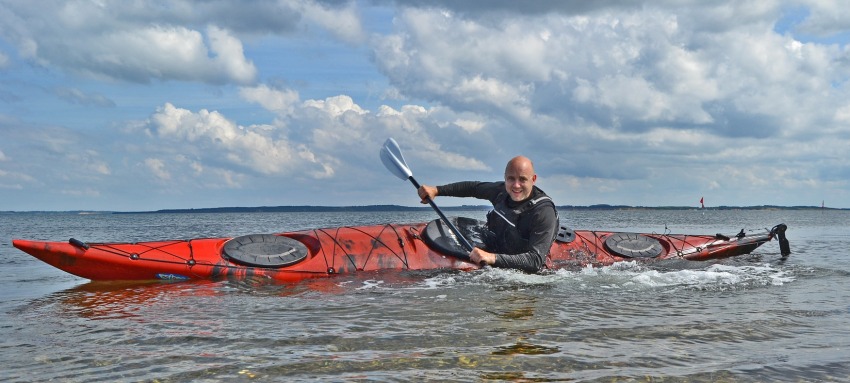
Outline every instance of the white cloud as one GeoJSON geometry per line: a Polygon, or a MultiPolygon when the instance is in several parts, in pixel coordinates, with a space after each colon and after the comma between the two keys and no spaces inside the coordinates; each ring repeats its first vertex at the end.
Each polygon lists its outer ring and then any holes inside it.
{"type": "MultiPolygon", "coordinates": [[[[838,67],[845,54],[834,47],[802,42],[772,32],[773,18],[780,16],[779,2],[764,2],[757,4],[699,3],[681,9],[662,2],[642,7],[600,6],[591,13],[572,13],[566,8],[546,13],[474,13],[465,5],[443,5],[465,11],[459,15],[436,8],[405,8],[397,19],[396,32],[374,39],[375,60],[401,95],[438,100],[450,109],[506,118],[512,128],[573,140],[575,136],[562,133],[587,122],[616,131],[645,131],[658,127],[699,128],[721,137],[768,137],[804,131],[813,125],[833,125],[829,121],[847,90],[834,87],[835,82],[844,82],[849,70],[838,67]]],[[[478,131],[478,134],[505,135],[504,131],[478,131]]]]}
{"type": "MultiPolygon", "coordinates": [[[[711,101],[719,95],[716,69],[708,64],[722,46],[705,45],[714,34],[696,35],[681,28],[675,16],[649,8],[628,13],[602,14],[595,17],[547,15],[536,17],[512,17],[503,21],[485,23],[475,19],[448,17],[437,11],[422,9],[405,11],[401,19],[403,23],[400,32],[377,41],[376,48],[379,63],[396,86],[415,96],[439,97],[449,103],[467,101],[468,95],[456,89],[485,81],[500,85],[502,92],[513,92],[513,97],[493,97],[491,86],[481,96],[491,96],[493,106],[503,108],[528,97],[548,97],[570,95],[563,90],[573,88],[575,79],[585,79],[595,86],[619,78],[621,83],[616,91],[632,97],[630,86],[635,85],[655,91],[644,94],[644,105],[659,106],[657,92],[671,99],[692,98],[698,101],[685,106],[691,110],[686,112],[654,113],[641,109],[636,119],[640,121],[649,116],[665,119],[676,116],[707,123],[711,118],[700,107],[699,102],[711,101]],[[559,93],[548,93],[556,87],[559,93]],[[541,35],[554,37],[542,39],[541,35]]],[[[748,49],[747,52],[762,57],[758,50],[748,49]]],[[[751,37],[764,42],[764,35],[751,37]]],[[[747,59],[742,64],[757,63],[747,59]]],[[[730,40],[717,38],[717,43],[730,40]]],[[[773,45],[784,42],[773,40],[773,45]]],[[[773,61],[782,58],[765,58],[773,61]]]]}
{"type": "Polygon", "coordinates": [[[161,181],[167,181],[171,179],[171,175],[165,168],[165,163],[163,160],[156,158],[145,158],[144,161],[144,165],[150,173],[154,175],[154,177],[161,181]]]}
{"type": "Polygon", "coordinates": [[[821,36],[828,36],[840,33],[846,33],[848,22],[850,19],[850,11],[844,2],[834,0],[804,0],[799,2],[809,10],[809,16],[796,27],[799,32],[821,36]]]}
{"type": "Polygon", "coordinates": [[[241,41],[231,35],[227,30],[210,25],[207,29],[207,35],[210,42],[210,49],[213,55],[212,59],[212,63],[218,73],[225,73],[229,79],[239,83],[248,83],[254,81],[256,74],[256,69],[253,64],[245,58],[241,41]]]}
{"type": "Polygon", "coordinates": [[[225,162],[225,166],[238,166],[244,171],[265,174],[290,174],[303,170],[312,177],[321,178],[332,175],[332,171],[311,153],[309,148],[290,144],[285,137],[275,137],[275,130],[254,126],[246,127],[237,125],[216,111],[201,110],[196,113],[176,107],[171,104],[165,104],[149,119],[149,128],[155,136],[164,141],[168,146],[185,147],[185,152],[202,158],[205,163],[225,162]]]}
{"type": "Polygon", "coordinates": [[[463,119],[459,119],[453,122],[459,126],[465,131],[469,133],[474,133],[479,131],[483,129],[486,123],[479,121],[463,119]]]}
{"type": "Polygon", "coordinates": [[[299,3],[304,17],[311,22],[316,24],[328,30],[341,40],[351,42],[359,42],[364,39],[364,32],[362,29],[358,12],[353,1],[344,6],[336,8],[318,2],[302,1],[299,3]]]}
{"type": "Polygon", "coordinates": [[[325,100],[307,100],[303,103],[305,107],[310,107],[322,110],[330,116],[337,117],[347,112],[352,112],[359,115],[362,115],[368,112],[362,109],[359,105],[355,104],[352,98],[348,96],[343,95],[341,96],[337,96],[331,97],[325,100]]]}
{"type": "MultiPolygon", "coordinates": [[[[35,180],[34,178],[25,174],[5,170],[0,167],[0,189],[13,190],[23,190],[25,184],[32,185],[35,180]]],[[[4,161],[4,158],[0,150],[0,161],[4,161]]]]}
{"type": "Polygon", "coordinates": [[[115,102],[100,94],[89,94],[75,88],[59,87],[54,91],[57,96],[62,99],[75,104],[104,107],[115,107],[115,102]]]}
{"type": "Polygon", "coordinates": [[[256,75],[256,67],[244,56],[241,43],[225,30],[212,26],[207,27],[206,35],[188,28],[154,25],[141,28],[109,31],[89,36],[86,46],[73,47],[78,51],[78,57],[70,58],[77,62],[61,62],[69,58],[60,52],[61,46],[47,46],[50,50],[43,55],[51,64],[70,65],[77,70],[84,71],[92,75],[142,82],[146,82],[152,79],[197,81],[215,83],[232,82],[242,84],[252,82],[256,75]]]}
{"type": "Polygon", "coordinates": [[[84,2],[68,2],[49,7],[31,2],[6,3],[0,15],[0,36],[16,46],[20,55],[45,67],[53,67],[98,77],[145,83],[154,80],[194,81],[215,84],[253,84],[256,80],[257,70],[253,62],[245,56],[242,39],[268,34],[286,36],[315,27],[328,30],[343,41],[357,42],[364,36],[354,4],[335,6],[303,0],[257,1],[248,6],[240,2],[198,2],[183,0],[163,3],[141,1],[130,4],[120,1],[84,2]]]}
{"type": "Polygon", "coordinates": [[[298,92],[289,89],[279,90],[274,89],[265,84],[262,84],[255,87],[244,87],[239,90],[240,95],[246,100],[260,104],[263,108],[272,112],[278,115],[289,115],[293,113],[299,102],[299,97],[298,92]]]}

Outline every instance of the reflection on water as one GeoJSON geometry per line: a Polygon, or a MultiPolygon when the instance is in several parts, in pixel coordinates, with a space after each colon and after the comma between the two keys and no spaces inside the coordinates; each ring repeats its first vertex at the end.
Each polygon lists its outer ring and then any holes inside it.
{"type": "MultiPolygon", "coordinates": [[[[494,269],[471,272],[414,272],[358,275],[284,284],[261,278],[236,281],[160,283],[88,283],[49,268],[7,246],[0,245],[0,259],[9,260],[1,275],[0,354],[4,360],[1,381],[176,381],[524,381],[845,381],[850,374],[847,354],[836,351],[850,348],[850,291],[844,288],[850,276],[848,214],[823,217],[803,212],[710,212],[702,216],[684,212],[569,213],[561,215],[572,227],[609,229],[646,227],[658,231],[713,233],[788,223],[793,255],[782,262],[776,243],[767,244],[753,255],[713,263],[671,262],[648,266],[627,262],[608,267],[534,275],[494,269]]],[[[238,234],[334,225],[343,218],[353,223],[374,223],[386,216],[216,215],[177,216],[57,217],[48,221],[31,217],[0,225],[0,229],[25,228],[14,235],[47,239],[84,236],[86,240],[125,240],[238,234]]],[[[412,215],[399,218],[409,222],[421,220],[412,215]]]]}

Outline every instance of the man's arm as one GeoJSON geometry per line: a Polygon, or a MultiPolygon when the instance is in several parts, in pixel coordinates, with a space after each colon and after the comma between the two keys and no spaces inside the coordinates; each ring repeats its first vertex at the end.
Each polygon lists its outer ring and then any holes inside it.
{"type": "Polygon", "coordinates": [[[418,189],[418,194],[421,199],[421,203],[426,204],[428,199],[433,200],[436,196],[465,197],[472,197],[480,199],[493,200],[503,188],[501,183],[470,181],[464,181],[433,187],[435,186],[423,185],[418,189]]]}
{"type": "Polygon", "coordinates": [[[439,186],[437,186],[437,195],[457,197],[470,197],[492,201],[504,188],[503,183],[498,182],[462,181],[439,186]]]}

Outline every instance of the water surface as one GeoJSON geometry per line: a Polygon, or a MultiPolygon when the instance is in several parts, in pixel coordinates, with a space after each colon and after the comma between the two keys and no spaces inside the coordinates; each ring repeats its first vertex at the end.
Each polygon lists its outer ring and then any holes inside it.
{"type": "MultiPolygon", "coordinates": [[[[748,255],[712,263],[672,262],[647,267],[633,263],[536,275],[493,269],[471,272],[417,272],[369,273],[283,284],[260,280],[176,283],[92,283],[57,270],[11,247],[11,238],[56,240],[121,241],[227,236],[333,226],[431,220],[434,213],[292,213],[85,215],[51,213],[0,214],[0,335],[1,380],[12,382],[49,381],[78,382],[104,381],[211,382],[250,381],[638,381],[850,381],[850,293],[847,288],[850,271],[850,212],[838,211],[615,211],[561,212],[562,223],[580,229],[732,235],[743,229],[756,232],[786,222],[793,255],[783,260],[774,241],[748,255]]],[[[483,219],[483,211],[456,214],[483,219]]]]}

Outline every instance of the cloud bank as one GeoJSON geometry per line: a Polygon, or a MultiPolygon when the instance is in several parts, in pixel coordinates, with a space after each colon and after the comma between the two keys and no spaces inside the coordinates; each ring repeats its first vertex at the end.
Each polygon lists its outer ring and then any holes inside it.
{"type": "Polygon", "coordinates": [[[238,2],[71,2],[49,9],[25,2],[4,4],[0,10],[0,71],[14,75],[26,64],[49,74],[48,79],[2,77],[0,98],[7,106],[0,120],[0,191],[38,190],[28,202],[37,207],[52,188],[77,196],[66,203],[88,207],[135,206],[120,199],[146,198],[143,206],[164,207],[281,204],[411,204],[410,189],[390,182],[377,157],[377,150],[386,137],[396,137],[421,178],[436,184],[464,179],[499,180],[505,160],[521,152],[534,158],[542,186],[561,204],[688,205],[706,193],[721,204],[816,205],[820,200],[848,201],[850,162],[844,152],[850,141],[848,11],[835,2],[810,1],[742,3],[729,1],[463,2],[383,1],[379,2],[282,1],[238,2]],[[81,130],[62,121],[19,115],[12,110],[48,94],[69,113],[94,112],[103,119],[98,127],[81,130]],[[129,91],[143,93],[146,109],[122,110],[129,91]],[[129,181],[143,181],[154,193],[120,190],[129,181]],[[342,79],[364,90],[354,95],[334,90],[342,79]],[[210,92],[229,102],[203,103],[210,92]],[[83,169],[84,177],[66,176],[83,169]]]}

